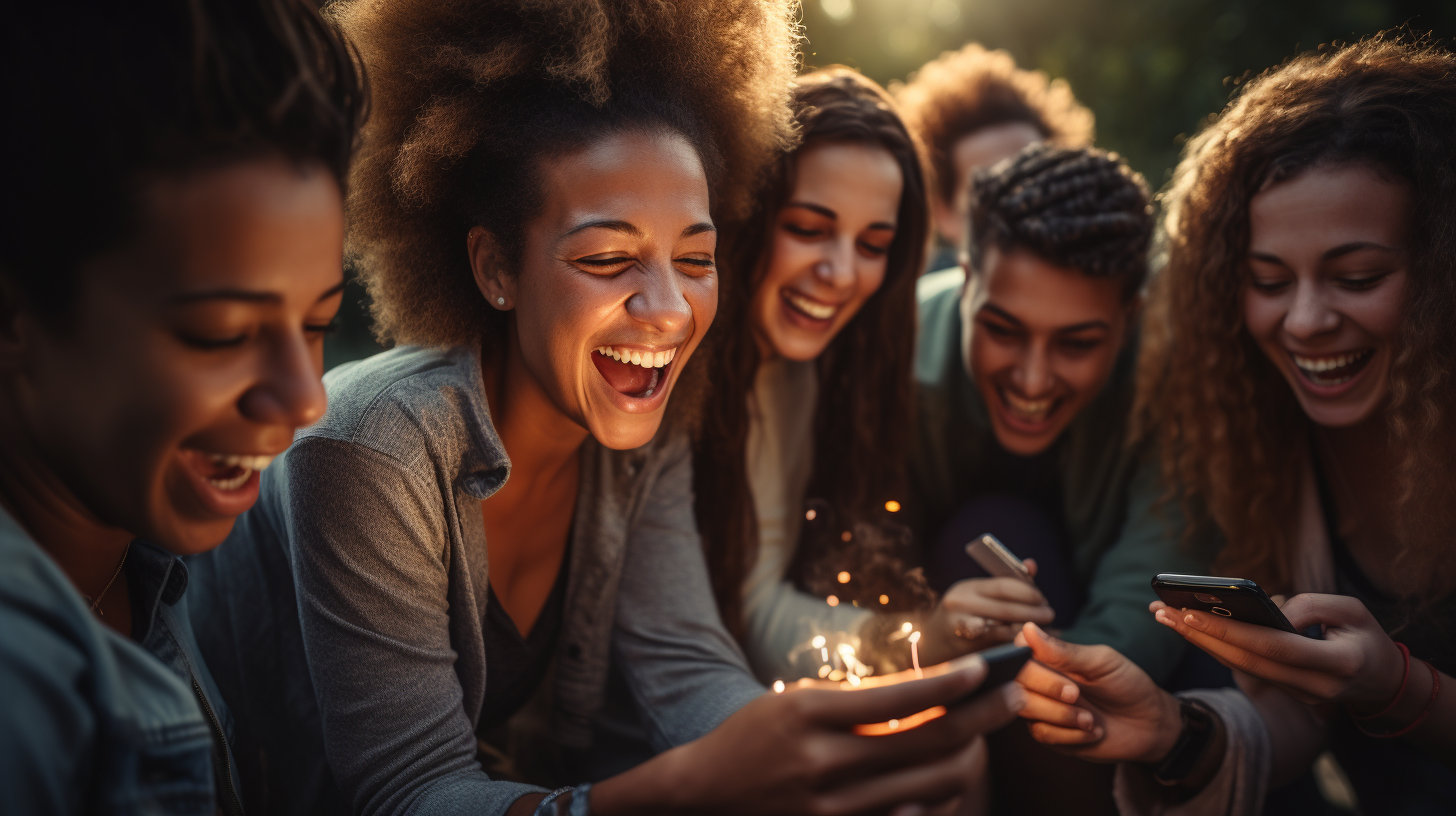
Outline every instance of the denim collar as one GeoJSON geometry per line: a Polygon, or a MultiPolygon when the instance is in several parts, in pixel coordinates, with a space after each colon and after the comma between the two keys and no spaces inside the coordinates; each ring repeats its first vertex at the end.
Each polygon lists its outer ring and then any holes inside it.
{"type": "Polygon", "coordinates": [[[162,605],[173,606],[180,600],[187,586],[188,574],[186,567],[178,557],[144,540],[137,539],[132,542],[127,558],[126,571],[129,588],[132,594],[133,622],[133,638],[142,643],[151,631],[162,605]]]}

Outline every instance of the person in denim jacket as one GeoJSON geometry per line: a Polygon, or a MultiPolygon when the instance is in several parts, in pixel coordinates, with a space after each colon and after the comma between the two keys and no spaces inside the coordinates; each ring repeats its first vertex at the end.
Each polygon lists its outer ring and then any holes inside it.
{"type": "Polygon", "coordinates": [[[0,35],[0,99],[11,116],[4,134],[4,217],[0,219],[0,792],[6,813],[241,814],[229,739],[234,724],[202,659],[182,597],[189,581],[181,556],[215,547],[258,496],[259,470],[326,407],[320,379],[322,334],[339,306],[342,283],[342,185],[363,100],[362,82],[342,41],[304,0],[268,3],[201,0],[188,4],[148,1],[123,4],[88,2],[28,8],[28,26],[8,25],[0,35]]]}

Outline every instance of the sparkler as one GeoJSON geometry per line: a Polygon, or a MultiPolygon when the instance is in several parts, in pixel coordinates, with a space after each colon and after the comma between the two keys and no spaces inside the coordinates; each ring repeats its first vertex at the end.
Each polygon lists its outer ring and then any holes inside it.
{"type": "Polygon", "coordinates": [[[917,677],[923,677],[918,658],[918,645],[921,635],[920,631],[912,631],[909,636],[910,645],[912,660],[912,664],[917,677]]]}

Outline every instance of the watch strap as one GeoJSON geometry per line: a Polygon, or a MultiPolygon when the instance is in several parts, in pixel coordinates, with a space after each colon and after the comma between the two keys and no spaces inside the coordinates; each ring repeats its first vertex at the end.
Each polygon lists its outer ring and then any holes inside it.
{"type": "Polygon", "coordinates": [[[1177,741],[1163,760],[1153,767],[1153,775],[1159,783],[1170,786],[1179,784],[1189,777],[1206,751],[1215,733],[1213,714],[1199,702],[1186,699],[1180,699],[1180,716],[1182,727],[1177,741]]]}

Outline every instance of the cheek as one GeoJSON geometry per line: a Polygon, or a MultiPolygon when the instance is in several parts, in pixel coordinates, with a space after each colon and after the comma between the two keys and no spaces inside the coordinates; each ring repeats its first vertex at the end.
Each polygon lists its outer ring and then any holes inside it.
{"type": "Polygon", "coordinates": [[[1402,324],[1407,314],[1404,287],[1390,286],[1379,292],[1370,293],[1346,310],[1347,314],[1375,339],[1385,342],[1393,342],[1398,335],[1402,324]]]}
{"type": "Polygon", "coordinates": [[[1242,317],[1247,331],[1257,340],[1261,342],[1272,341],[1281,321],[1285,306],[1280,300],[1246,290],[1241,297],[1242,317]]]}
{"type": "Polygon", "coordinates": [[[1112,343],[1104,343],[1103,347],[1092,353],[1079,358],[1063,360],[1058,367],[1060,378],[1073,389],[1079,402],[1085,402],[1095,397],[1105,383],[1116,361],[1117,349],[1112,343]]]}
{"type": "Polygon", "coordinates": [[[1015,362],[1015,357],[1008,348],[998,342],[982,329],[977,328],[972,331],[971,342],[970,364],[972,376],[978,384],[987,385],[1000,372],[1011,367],[1015,362]]]}

